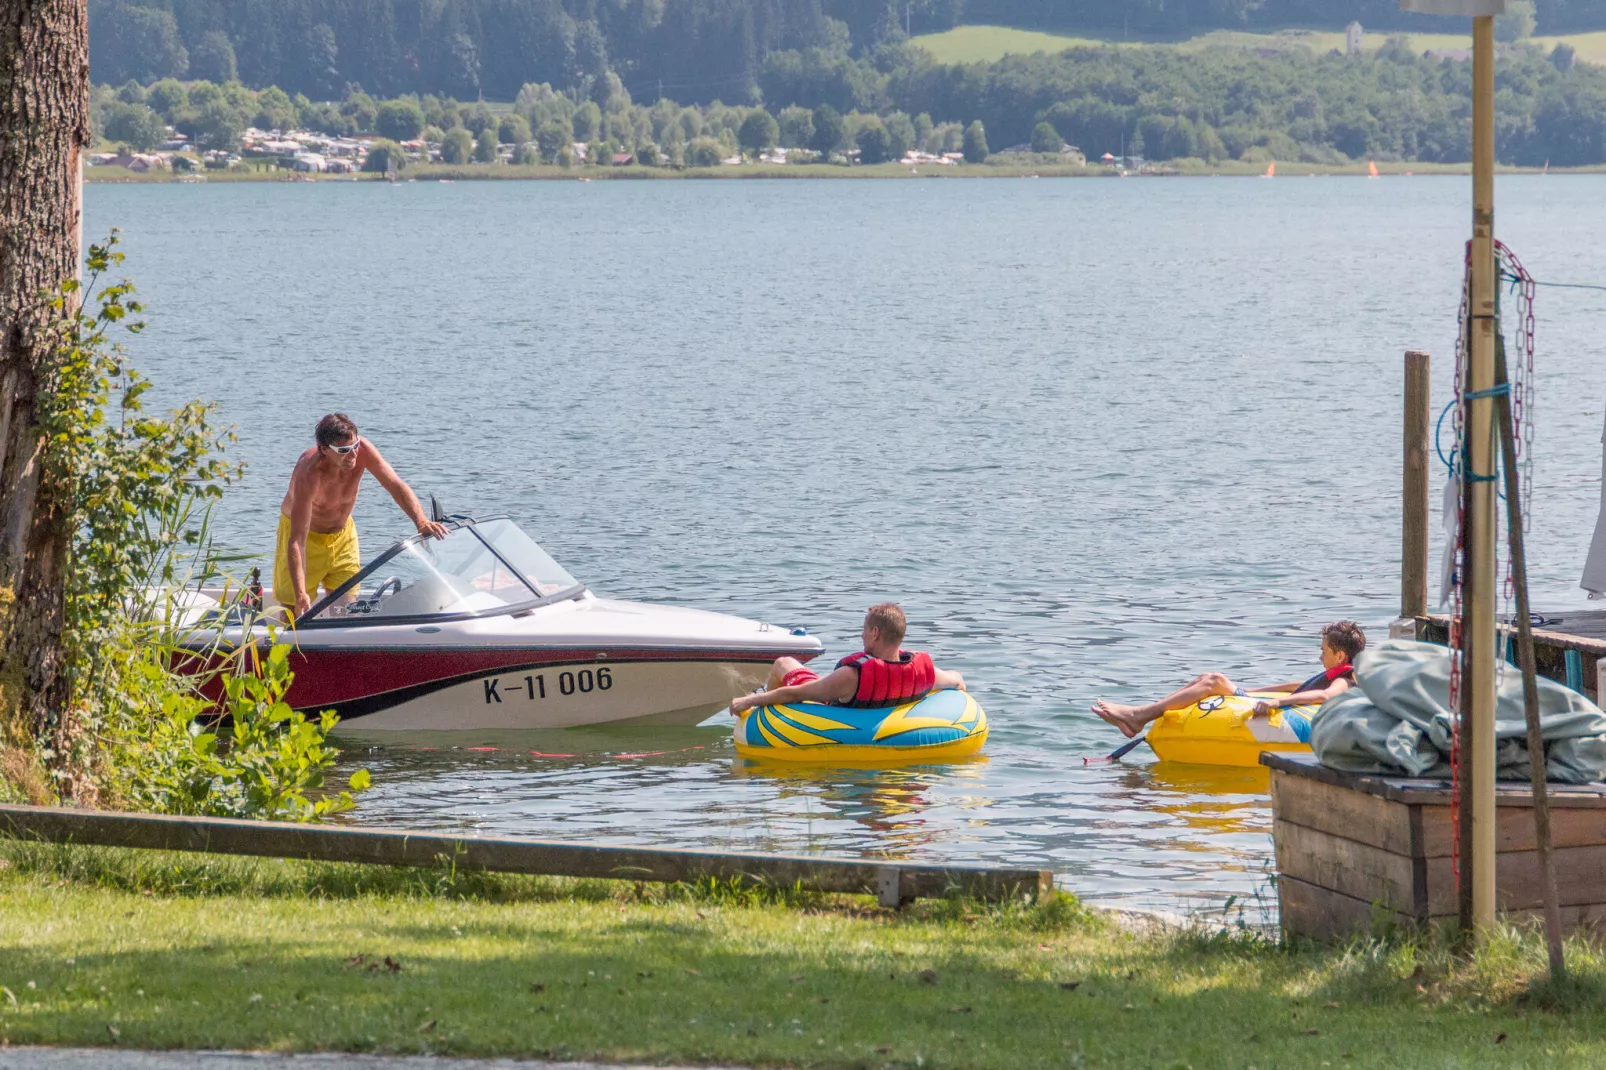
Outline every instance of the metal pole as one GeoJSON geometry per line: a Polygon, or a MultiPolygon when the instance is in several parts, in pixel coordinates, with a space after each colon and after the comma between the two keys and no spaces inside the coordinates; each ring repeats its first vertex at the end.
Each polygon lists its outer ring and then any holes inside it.
{"type": "Polygon", "coordinates": [[[1469,366],[1466,378],[1466,470],[1467,476],[1465,653],[1463,667],[1463,737],[1471,746],[1464,774],[1469,786],[1471,848],[1464,862],[1470,869],[1470,923],[1473,930],[1487,930],[1495,920],[1495,854],[1496,836],[1495,753],[1496,580],[1495,571],[1495,399],[1488,394],[1495,380],[1495,265],[1493,243],[1494,191],[1494,18],[1484,14],[1473,19],[1473,229],[1470,270],[1471,284],[1469,366]]]}
{"type": "Polygon", "coordinates": [[[1430,356],[1427,352],[1409,351],[1405,353],[1404,384],[1403,502],[1400,617],[1406,620],[1421,618],[1427,614],[1430,535],[1429,439],[1431,423],[1430,388],[1430,356]]]}
{"type": "Polygon", "coordinates": [[[1498,416],[1506,491],[1510,568],[1514,588],[1519,660],[1524,684],[1524,708],[1537,850],[1543,894],[1543,912],[1551,979],[1560,980],[1565,974],[1558,892],[1554,866],[1547,782],[1547,763],[1538,708],[1535,656],[1526,569],[1521,497],[1521,474],[1518,468],[1514,423],[1503,339],[1496,335],[1496,386],[1507,386],[1508,391],[1497,396],[1498,416]]]}

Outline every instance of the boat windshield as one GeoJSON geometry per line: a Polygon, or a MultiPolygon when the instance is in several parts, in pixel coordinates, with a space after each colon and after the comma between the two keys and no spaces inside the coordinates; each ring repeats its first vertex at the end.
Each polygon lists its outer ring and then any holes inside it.
{"type": "Polygon", "coordinates": [[[579,583],[507,518],[455,526],[443,539],[415,537],[398,544],[361,572],[350,585],[323,601],[307,619],[314,621],[357,618],[366,619],[485,613],[542,599],[578,587],[579,583]]]}

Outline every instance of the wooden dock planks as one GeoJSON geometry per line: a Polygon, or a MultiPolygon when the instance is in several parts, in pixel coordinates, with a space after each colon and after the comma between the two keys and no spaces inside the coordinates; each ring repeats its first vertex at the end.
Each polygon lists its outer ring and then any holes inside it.
{"type": "MultiPolygon", "coordinates": [[[[1261,761],[1271,768],[1275,843],[1282,922],[1290,934],[1328,940],[1368,930],[1381,921],[1408,927],[1454,921],[1457,911],[1457,892],[1451,861],[1452,832],[1449,785],[1445,781],[1350,774],[1322,767],[1311,755],[1266,754],[1261,761]]],[[[1606,784],[1580,786],[1552,784],[1550,790],[1555,865],[1564,928],[1598,929],[1606,919],[1606,784]]],[[[1532,796],[1525,783],[1500,783],[1497,793],[1497,897],[1501,911],[1517,916],[1538,912],[1543,902],[1532,814],[1532,796]]]]}
{"type": "Polygon", "coordinates": [[[520,837],[487,837],[428,832],[9,805],[0,805],[0,835],[45,842],[401,866],[429,866],[448,858],[457,868],[539,875],[656,882],[744,879],[769,886],[831,892],[877,894],[884,906],[920,898],[940,898],[955,892],[986,901],[1027,898],[1042,902],[1053,894],[1053,873],[1044,870],[963,865],[933,866],[894,861],[552,842],[520,837]]]}
{"type": "MultiPolygon", "coordinates": [[[[1537,669],[1540,675],[1565,683],[1569,681],[1566,660],[1570,651],[1577,662],[1582,692],[1597,702],[1598,682],[1602,666],[1606,666],[1606,611],[1567,611],[1545,626],[1533,628],[1537,669]]],[[[1415,617],[1417,636],[1426,641],[1443,644],[1448,640],[1449,618],[1438,613],[1415,617]]],[[[1501,635],[1507,634],[1502,624],[1501,635]]]]}

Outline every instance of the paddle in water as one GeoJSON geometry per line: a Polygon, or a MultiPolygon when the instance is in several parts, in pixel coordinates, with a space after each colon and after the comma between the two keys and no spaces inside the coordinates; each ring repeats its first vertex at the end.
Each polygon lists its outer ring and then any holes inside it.
{"type": "Polygon", "coordinates": [[[1147,734],[1141,734],[1131,739],[1104,758],[1083,758],[1084,765],[1102,762],[1115,761],[1120,759],[1143,743],[1147,742],[1147,734]]]}

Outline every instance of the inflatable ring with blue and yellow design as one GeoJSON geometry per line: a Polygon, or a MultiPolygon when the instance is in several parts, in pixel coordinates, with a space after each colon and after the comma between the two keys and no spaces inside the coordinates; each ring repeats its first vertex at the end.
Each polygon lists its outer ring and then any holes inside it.
{"type": "Polygon", "coordinates": [[[982,749],[989,731],[985,712],[966,691],[941,690],[900,706],[864,709],[813,703],[758,707],[742,713],[735,730],[736,749],[741,757],[757,760],[888,765],[897,763],[944,761],[974,756],[982,749]]]}

